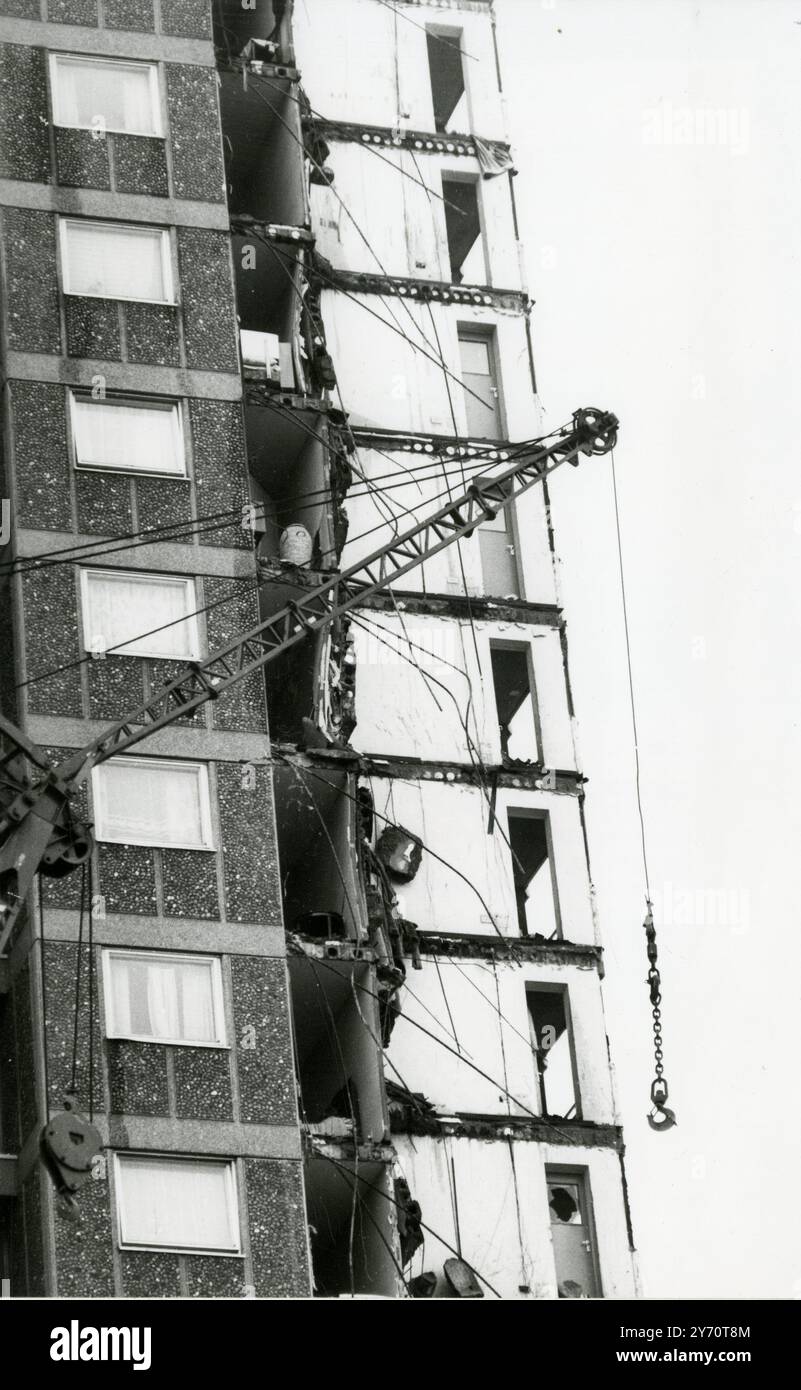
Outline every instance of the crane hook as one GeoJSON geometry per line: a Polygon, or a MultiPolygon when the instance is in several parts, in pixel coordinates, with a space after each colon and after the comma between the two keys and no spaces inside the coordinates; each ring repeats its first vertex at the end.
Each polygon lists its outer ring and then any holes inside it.
{"type": "Polygon", "coordinates": [[[664,1132],[674,1127],[677,1123],[675,1112],[666,1105],[668,1094],[668,1084],[663,1078],[659,1077],[653,1081],[651,1088],[651,1099],[654,1109],[647,1117],[650,1127],[657,1131],[664,1132]]]}

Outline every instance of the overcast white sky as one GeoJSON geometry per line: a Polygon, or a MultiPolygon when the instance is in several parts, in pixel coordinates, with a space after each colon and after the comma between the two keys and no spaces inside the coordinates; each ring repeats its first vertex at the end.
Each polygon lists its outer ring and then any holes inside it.
{"type": "Polygon", "coordinates": [[[606,1004],[627,1140],[634,1223],[646,1296],[669,1297],[801,1297],[801,1232],[794,1190],[800,1157],[798,1030],[801,971],[798,871],[799,821],[799,558],[801,554],[801,284],[801,0],[496,0],[530,289],[539,385],[550,428],[581,404],[613,409],[622,422],[617,462],[652,884],[660,904],[666,1069],[680,1126],[668,1135],[652,1134],[645,1121],[653,1061],[642,929],[643,891],[609,460],[587,461],[553,479],[554,507],[588,802],[591,854],[607,954],[606,1004]]]}

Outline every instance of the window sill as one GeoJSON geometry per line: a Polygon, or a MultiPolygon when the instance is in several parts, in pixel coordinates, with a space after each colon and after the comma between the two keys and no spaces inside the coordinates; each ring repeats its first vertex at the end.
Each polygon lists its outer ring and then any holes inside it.
{"type": "Polygon", "coordinates": [[[77,130],[93,134],[99,143],[106,135],[118,135],[157,140],[166,143],[166,136],[159,132],[152,132],[124,130],[105,126],[101,134],[96,127],[77,124],[73,125],[62,122],[53,121],[53,128],[59,130],[77,130]]]}
{"type": "Polygon", "coordinates": [[[158,1038],[150,1036],[107,1032],[106,1037],[108,1042],[134,1042],[167,1047],[189,1047],[207,1050],[232,1052],[232,1045],[225,1042],[204,1042],[167,1038],[158,1038]]]}
{"type": "Polygon", "coordinates": [[[187,473],[175,471],[161,471],[130,467],[126,468],[102,464],[89,464],[75,463],[75,473],[107,473],[132,477],[147,477],[161,479],[168,479],[187,482],[191,481],[187,473]]]}
{"type": "Polygon", "coordinates": [[[99,293],[73,290],[65,287],[62,291],[67,298],[97,300],[125,304],[129,303],[144,304],[160,307],[179,308],[179,301],[175,300],[167,301],[116,295],[109,293],[99,293]]]}

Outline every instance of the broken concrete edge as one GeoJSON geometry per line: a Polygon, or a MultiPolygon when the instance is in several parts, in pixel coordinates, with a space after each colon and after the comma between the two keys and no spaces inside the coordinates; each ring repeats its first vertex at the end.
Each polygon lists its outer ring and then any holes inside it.
{"type": "Polygon", "coordinates": [[[400,1105],[396,1102],[390,1105],[390,1127],[393,1134],[438,1138],[448,1137],[507,1142],[511,1140],[574,1147],[610,1149],[620,1154],[625,1152],[622,1127],[615,1125],[607,1125],[575,1120],[553,1121],[528,1117],[458,1113],[445,1117],[419,1113],[412,1104],[400,1105]]]}
{"type": "Polygon", "coordinates": [[[443,781],[485,787],[488,774],[492,783],[502,788],[525,788],[531,790],[545,790],[557,794],[574,796],[580,793],[587,779],[581,774],[567,770],[548,769],[538,764],[484,764],[481,769],[472,764],[447,762],[435,762],[413,758],[404,758],[383,754],[379,755],[361,754],[360,759],[363,773],[373,778],[392,777],[406,780],[443,781]]]}
{"type": "Polygon", "coordinates": [[[309,1161],[317,1159],[329,1160],[335,1163],[352,1164],[381,1163],[391,1167],[397,1160],[397,1153],[393,1143],[386,1141],[362,1141],[357,1145],[352,1141],[313,1134],[306,1131],[303,1136],[304,1158],[309,1161]]]}
{"type": "Polygon", "coordinates": [[[396,778],[409,781],[436,781],[483,786],[487,775],[502,788],[526,788],[532,790],[547,790],[558,795],[581,796],[587,780],[582,773],[563,769],[547,769],[542,765],[509,764],[485,765],[481,770],[470,764],[426,761],[419,759],[360,753],[347,747],[306,748],[284,742],[272,742],[271,753],[282,762],[296,762],[300,767],[314,764],[336,766],[357,775],[375,778],[396,778]],[[550,779],[547,788],[541,785],[546,776],[550,779]]]}
{"type": "MultiPolygon", "coordinates": [[[[563,622],[561,609],[555,605],[532,604],[521,600],[499,600],[480,596],[451,594],[437,595],[425,595],[394,589],[397,606],[404,612],[416,615],[459,617],[470,618],[495,622],[527,623],[561,629],[563,622]]],[[[376,593],[363,599],[360,607],[394,612],[395,606],[392,597],[376,593]]]]}
{"type": "Polygon", "coordinates": [[[418,941],[421,954],[436,957],[456,956],[460,959],[475,959],[518,962],[529,961],[550,964],[563,964],[568,961],[580,968],[597,970],[600,977],[604,976],[603,948],[595,945],[534,937],[514,937],[502,940],[496,935],[480,934],[441,934],[419,929],[418,941]]]}
{"type": "MultiPolygon", "coordinates": [[[[477,158],[475,139],[472,133],[436,132],[413,129],[399,129],[385,126],[338,120],[308,114],[303,119],[303,125],[330,139],[363,144],[379,144],[397,148],[414,148],[418,150],[477,158]]],[[[512,148],[507,141],[492,140],[493,145],[510,152],[512,148]]]]}
{"type": "Polygon", "coordinates": [[[335,958],[339,961],[357,964],[375,965],[378,959],[376,951],[370,946],[353,940],[323,940],[287,930],[286,934],[287,946],[287,953],[291,955],[303,955],[310,958],[322,961],[335,958]]]}
{"type": "Polygon", "coordinates": [[[479,305],[506,309],[528,314],[534,302],[525,291],[480,285],[459,286],[449,281],[439,281],[414,277],[378,274],[366,271],[346,270],[332,265],[318,256],[314,265],[324,277],[323,289],[344,289],[353,292],[383,295],[394,292],[408,299],[422,301],[432,300],[446,303],[479,305]]]}

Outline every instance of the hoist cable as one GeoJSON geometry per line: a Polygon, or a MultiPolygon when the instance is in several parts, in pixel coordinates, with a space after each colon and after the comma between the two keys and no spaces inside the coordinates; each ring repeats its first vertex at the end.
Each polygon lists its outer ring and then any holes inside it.
{"type": "Polygon", "coordinates": [[[648,1117],[649,1125],[656,1130],[667,1130],[676,1123],[675,1113],[666,1105],[669,1093],[668,1083],[664,1076],[663,1047],[661,1013],[661,976],[657,964],[658,955],[650,883],[644,814],[641,791],[641,771],[635,694],[632,666],[627,597],[624,569],[619,504],[614,453],[611,449],[611,472],[626,653],[629,693],[635,762],[635,786],[640,830],[642,862],[645,886],[646,912],[644,926],[649,967],[647,978],[652,1012],[654,1048],[654,1079],[651,1086],[650,1094],[653,1110],[648,1117]]]}

